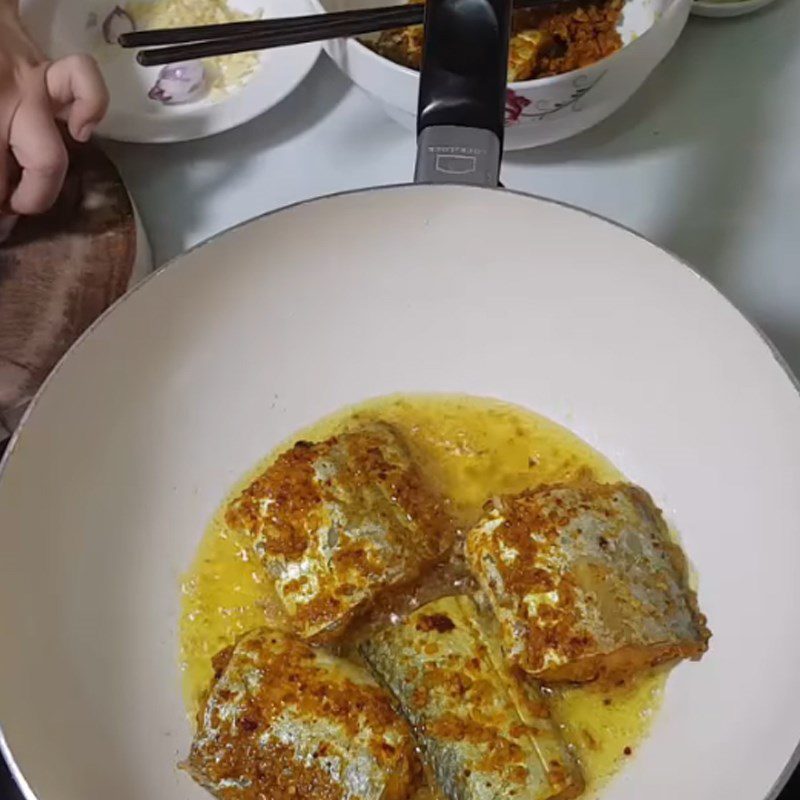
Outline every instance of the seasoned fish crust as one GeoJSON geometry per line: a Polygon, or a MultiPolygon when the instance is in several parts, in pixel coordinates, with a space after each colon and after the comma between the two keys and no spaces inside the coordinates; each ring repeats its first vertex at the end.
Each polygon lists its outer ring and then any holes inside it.
{"type": "Polygon", "coordinates": [[[263,629],[249,633],[214,659],[217,672],[205,702],[198,715],[197,733],[184,767],[195,780],[222,800],[406,800],[417,784],[420,772],[411,731],[403,718],[394,709],[389,695],[363,668],[281,632],[263,629]]]}
{"type": "Polygon", "coordinates": [[[508,82],[526,81],[534,74],[543,53],[552,47],[552,38],[538,30],[522,30],[511,37],[509,48],[509,61],[507,75],[508,82]]]}
{"type": "MultiPolygon", "coordinates": [[[[535,30],[524,30],[513,35],[510,41],[507,81],[512,82],[528,80],[535,70],[542,55],[552,43],[552,39],[542,32],[535,30]]],[[[417,69],[421,68],[424,40],[424,30],[422,26],[410,26],[405,28],[386,31],[380,34],[375,41],[374,46],[378,53],[395,62],[417,69]]]]}
{"type": "Polygon", "coordinates": [[[398,625],[389,626],[363,643],[360,650],[373,670],[394,693],[405,715],[413,726],[426,762],[446,800],[495,800],[506,797],[515,800],[550,800],[576,797],[583,789],[583,777],[561,738],[536,687],[519,681],[505,664],[498,641],[484,625],[472,597],[464,595],[437,600],[423,606],[398,625]]]}
{"type": "Polygon", "coordinates": [[[468,564],[500,623],[505,653],[512,663],[543,681],[589,681],[601,678],[615,681],[657,664],[684,658],[699,659],[706,650],[710,634],[697,608],[695,595],[686,586],[686,564],[680,549],[672,543],[661,514],[645,490],[624,483],[602,484],[583,479],[570,484],[545,486],[489,501],[483,519],[468,533],[466,548],[468,564]]]}
{"type": "Polygon", "coordinates": [[[447,510],[447,502],[434,488],[410,454],[403,437],[388,424],[372,423],[318,443],[301,442],[283,454],[228,507],[226,523],[248,536],[273,582],[294,631],[303,638],[332,639],[341,632],[355,612],[387,587],[410,581],[450,550],[456,530],[447,510]]]}

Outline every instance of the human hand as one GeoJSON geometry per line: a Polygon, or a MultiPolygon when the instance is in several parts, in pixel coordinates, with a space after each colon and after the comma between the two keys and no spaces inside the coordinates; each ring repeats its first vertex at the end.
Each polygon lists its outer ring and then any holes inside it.
{"type": "Polygon", "coordinates": [[[56,121],[60,119],[66,122],[70,135],[78,142],[86,142],[107,110],[108,93],[96,62],[88,55],[74,55],[52,62],[47,60],[22,26],[17,13],[17,0],[0,0],[0,209],[7,213],[24,215],[40,213],[50,208],[57,198],[63,184],[68,165],[67,151],[56,121]]]}

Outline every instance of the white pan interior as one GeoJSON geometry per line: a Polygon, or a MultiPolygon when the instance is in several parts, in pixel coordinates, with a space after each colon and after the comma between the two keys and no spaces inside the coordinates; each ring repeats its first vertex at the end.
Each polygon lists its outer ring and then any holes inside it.
{"type": "Polygon", "coordinates": [[[572,428],[653,493],[679,531],[700,576],[700,599],[715,635],[706,660],[676,669],[652,736],[604,796],[611,800],[761,800],[769,793],[800,739],[800,580],[800,398],[764,340],[720,295],[684,265],[630,233],[573,209],[508,193],[460,188],[406,187],[324,199],[279,212],[233,231],[180,259],[127,298],[78,345],[51,378],[8,457],[0,484],[0,726],[17,767],[39,800],[188,800],[206,795],[174,767],[191,739],[182,703],[177,660],[178,582],[210,516],[233,482],[289,433],[346,404],[392,392],[461,392],[493,396],[528,406],[572,428]]]}

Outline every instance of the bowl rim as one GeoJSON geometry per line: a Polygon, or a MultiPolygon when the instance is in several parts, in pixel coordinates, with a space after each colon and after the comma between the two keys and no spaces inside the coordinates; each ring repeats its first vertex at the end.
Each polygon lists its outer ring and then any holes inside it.
{"type": "Polygon", "coordinates": [[[774,0],[692,0],[692,9],[693,13],[709,17],[724,17],[737,16],[758,11],[774,2],[774,0]]]}
{"type": "MultiPolygon", "coordinates": [[[[559,74],[521,81],[508,82],[508,88],[512,91],[531,89],[553,85],[578,73],[589,74],[599,71],[602,67],[625,51],[636,45],[651,33],[661,21],[683,5],[690,9],[697,4],[694,0],[667,0],[668,5],[660,14],[656,16],[653,22],[641,35],[637,36],[614,52],[584,67],[579,67],[559,74]]],[[[393,61],[387,57],[380,54],[368,46],[358,37],[348,37],[335,39],[325,44],[326,52],[332,42],[344,42],[346,47],[354,46],[360,52],[365,52],[367,57],[386,64],[391,68],[408,77],[415,78],[419,76],[419,71],[393,61]]],[[[322,0],[312,0],[319,8],[324,8],[322,0]]],[[[747,2],[758,2],[758,0],[743,0],[747,2]]]]}

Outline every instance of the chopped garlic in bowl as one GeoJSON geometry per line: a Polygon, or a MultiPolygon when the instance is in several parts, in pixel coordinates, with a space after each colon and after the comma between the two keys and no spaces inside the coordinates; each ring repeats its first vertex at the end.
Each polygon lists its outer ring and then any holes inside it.
{"type": "MultiPolygon", "coordinates": [[[[261,10],[251,15],[233,8],[226,0],[130,0],[123,7],[134,21],[137,30],[182,27],[226,23],[261,18],[261,10]]],[[[225,92],[246,82],[259,67],[260,61],[258,53],[250,52],[204,59],[212,94],[225,92]]]]}
{"type": "Polygon", "coordinates": [[[110,91],[110,109],[98,128],[99,136],[127,142],[176,142],[203,138],[234,128],[271,109],[297,88],[314,65],[322,49],[320,41],[174,65],[165,76],[159,67],[143,67],[136,61],[139,48],[127,49],[114,43],[121,34],[133,28],[145,29],[303,16],[313,11],[308,0],[99,0],[19,0],[23,19],[31,34],[54,59],[81,52],[94,54],[110,91]]]}

